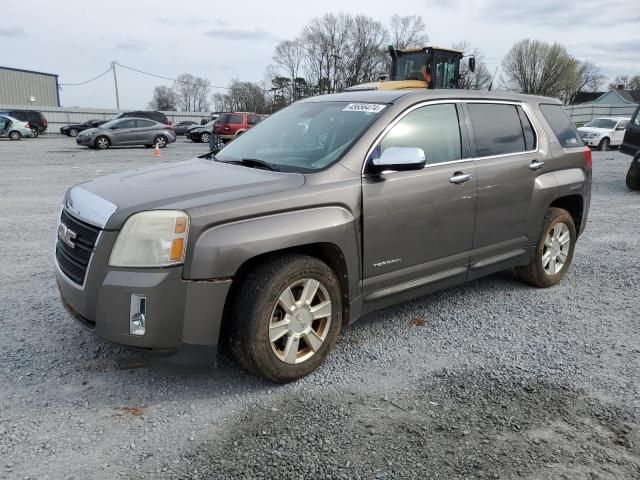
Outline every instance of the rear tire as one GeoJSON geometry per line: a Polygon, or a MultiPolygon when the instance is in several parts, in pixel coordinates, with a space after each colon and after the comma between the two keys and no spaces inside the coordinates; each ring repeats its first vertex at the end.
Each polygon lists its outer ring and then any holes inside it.
{"type": "Polygon", "coordinates": [[[102,150],[104,149],[108,149],[111,145],[111,143],[107,136],[99,136],[95,141],[95,148],[102,150]]]}
{"type": "Polygon", "coordinates": [[[626,184],[629,189],[636,191],[640,191],[640,151],[635,156],[631,163],[628,171],[626,177],[626,184]]]}
{"type": "Polygon", "coordinates": [[[22,134],[18,131],[11,131],[9,134],[9,138],[14,141],[18,141],[21,140],[22,136],[22,134]]]}
{"type": "Polygon", "coordinates": [[[37,128],[33,127],[31,128],[32,134],[32,138],[36,138],[39,137],[40,132],[39,131],[37,128]]]}
{"type": "Polygon", "coordinates": [[[528,265],[516,268],[517,275],[522,281],[541,288],[547,288],[559,283],[566,273],[572,261],[577,235],[573,219],[567,211],[559,208],[551,207],[547,211],[533,257],[528,265]]]}
{"type": "Polygon", "coordinates": [[[208,143],[210,138],[210,136],[209,134],[205,132],[200,135],[200,141],[203,143],[208,143]]]}
{"type": "Polygon", "coordinates": [[[167,146],[168,142],[167,138],[163,135],[157,135],[154,139],[154,147],[156,144],[160,148],[164,148],[167,146]]]}
{"type": "Polygon", "coordinates": [[[608,150],[610,145],[610,141],[608,138],[604,138],[599,144],[598,146],[598,150],[601,151],[606,151],[608,150]]]}
{"type": "Polygon", "coordinates": [[[340,330],[342,321],[342,296],[339,282],[334,272],[323,262],[313,257],[295,254],[279,255],[266,261],[247,273],[238,286],[228,330],[229,342],[234,356],[243,367],[254,375],[281,383],[293,381],[311,373],[325,360],[334,345],[340,330]]]}

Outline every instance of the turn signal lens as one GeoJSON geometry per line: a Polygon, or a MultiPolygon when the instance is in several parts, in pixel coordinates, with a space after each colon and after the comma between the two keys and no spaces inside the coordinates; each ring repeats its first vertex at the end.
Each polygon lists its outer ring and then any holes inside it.
{"type": "Polygon", "coordinates": [[[187,221],[186,217],[178,217],[177,219],[176,217],[175,232],[176,234],[180,234],[185,232],[186,230],[187,221]]]}
{"type": "MultiPolygon", "coordinates": [[[[184,238],[177,238],[172,241],[171,251],[170,256],[171,261],[179,261],[183,259],[184,251],[184,238]]],[[[175,232],[178,233],[180,232],[175,232]]]]}
{"type": "Polygon", "coordinates": [[[592,168],[592,153],[590,147],[586,146],[584,150],[585,156],[585,161],[587,170],[591,170],[592,168]]]}

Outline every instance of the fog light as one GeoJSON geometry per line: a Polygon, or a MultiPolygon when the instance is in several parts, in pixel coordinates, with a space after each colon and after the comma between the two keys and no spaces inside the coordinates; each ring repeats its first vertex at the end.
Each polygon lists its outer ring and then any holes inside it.
{"type": "Polygon", "coordinates": [[[141,336],[145,334],[146,314],[146,297],[132,293],[130,304],[130,334],[141,336]]]}

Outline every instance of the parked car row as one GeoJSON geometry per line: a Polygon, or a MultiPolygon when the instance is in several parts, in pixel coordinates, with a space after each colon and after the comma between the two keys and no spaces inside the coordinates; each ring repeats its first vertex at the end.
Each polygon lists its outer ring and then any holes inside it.
{"type": "Polygon", "coordinates": [[[3,114],[0,114],[0,138],[8,138],[12,140],[20,140],[24,137],[32,137],[37,136],[34,132],[29,123],[11,116],[3,114]]]}
{"type": "Polygon", "coordinates": [[[39,136],[41,133],[45,132],[48,126],[48,122],[42,113],[38,111],[24,110],[12,110],[8,111],[0,112],[3,117],[8,117],[22,122],[22,125],[27,122],[31,131],[31,135],[22,134],[20,138],[14,138],[18,140],[23,137],[29,136],[34,138],[39,136]]]}
{"type": "Polygon", "coordinates": [[[268,116],[262,115],[251,112],[231,112],[229,113],[223,113],[213,116],[211,121],[204,125],[190,127],[186,134],[187,138],[195,142],[200,142],[207,143],[211,134],[218,135],[223,142],[228,142],[241,135],[268,116]]]}

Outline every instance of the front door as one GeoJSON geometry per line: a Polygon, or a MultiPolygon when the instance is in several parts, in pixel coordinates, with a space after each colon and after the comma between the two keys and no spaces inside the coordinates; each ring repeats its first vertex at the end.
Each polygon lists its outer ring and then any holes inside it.
{"type": "Polygon", "coordinates": [[[396,123],[376,146],[368,161],[391,146],[418,147],[424,150],[427,164],[421,171],[385,172],[377,175],[364,173],[363,181],[363,293],[388,291],[395,294],[445,284],[460,282],[466,277],[473,237],[476,201],[475,165],[469,157],[466,128],[461,131],[457,105],[451,103],[420,106],[410,111],[396,123]]]}
{"type": "Polygon", "coordinates": [[[133,135],[132,133],[135,129],[135,119],[127,119],[120,122],[112,127],[111,138],[112,145],[126,145],[130,143],[133,135]]]}
{"type": "Polygon", "coordinates": [[[640,152],[640,107],[637,108],[625,132],[623,143],[620,149],[622,153],[625,153],[629,155],[634,155],[638,152],[640,152]]]}

